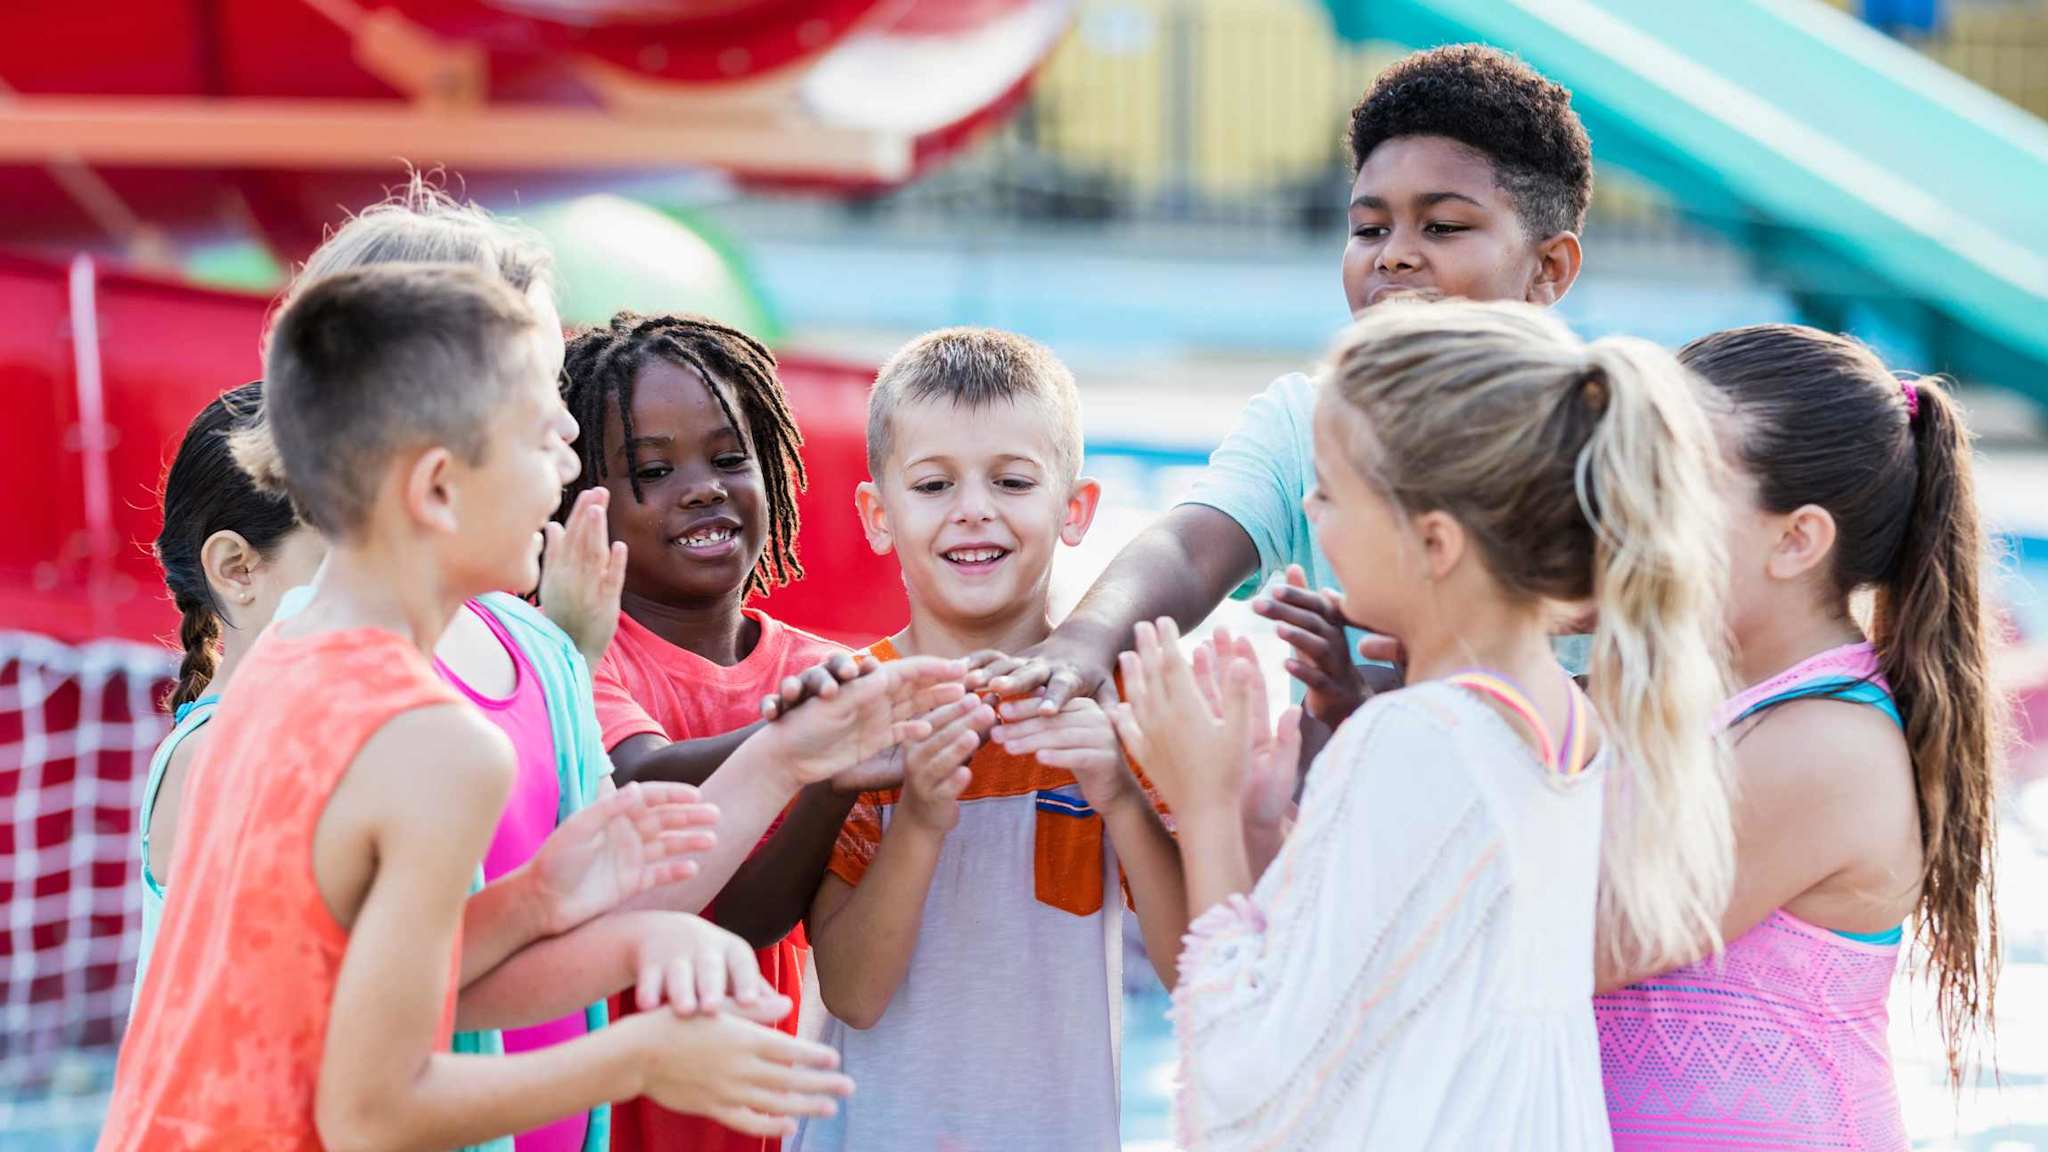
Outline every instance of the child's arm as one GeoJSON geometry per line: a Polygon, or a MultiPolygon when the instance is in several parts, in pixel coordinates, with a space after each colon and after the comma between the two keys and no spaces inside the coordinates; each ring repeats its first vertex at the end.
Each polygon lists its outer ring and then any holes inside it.
{"type": "Polygon", "coordinates": [[[958,819],[958,799],[972,777],[966,764],[995,718],[993,710],[970,697],[944,707],[930,715],[932,735],[907,749],[902,797],[872,861],[855,887],[835,875],[826,875],[815,899],[809,925],[823,1000],[833,1015],[853,1027],[866,1030],[879,1021],[904,978],[919,933],[926,897],[944,839],[958,819]]]}
{"type": "Polygon", "coordinates": [[[509,789],[513,766],[509,745],[481,719],[453,708],[430,708],[397,717],[367,742],[325,808],[314,848],[315,873],[323,896],[350,933],[334,995],[317,1087],[315,1121],[324,1146],[341,1151],[459,1147],[528,1128],[640,1093],[765,1134],[790,1131],[789,1115],[823,1113],[851,1085],[827,1072],[833,1054],[726,1015],[683,1020],[670,1013],[648,1013],[567,1044],[516,1057],[464,1057],[436,1051],[461,912],[469,882],[509,789]]]}
{"type": "Polygon", "coordinates": [[[761,977],[752,949],[740,938],[695,916],[677,912],[621,911],[602,916],[566,933],[531,945],[463,991],[459,1003],[456,1028],[466,1030],[521,1028],[558,1018],[629,987],[638,990],[638,1006],[646,1010],[666,1001],[683,1014],[729,1008],[759,1023],[775,1024],[793,1007],[761,977]]]}
{"type": "MultiPolygon", "coordinates": [[[[799,791],[847,773],[898,742],[928,735],[928,726],[914,716],[965,694],[958,680],[964,667],[961,663],[922,659],[893,662],[876,671],[866,670],[852,681],[827,685],[801,707],[790,710],[780,720],[760,727],[706,783],[701,792],[720,812],[720,843],[700,859],[696,877],[645,893],[631,902],[631,907],[700,911],[725,889],[751,855],[772,861],[769,851],[754,852],[761,837],[799,791]]],[[[809,875],[805,900],[815,891],[816,872],[809,875]]]]}
{"type": "Polygon", "coordinates": [[[759,949],[783,938],[803,919],[825,873],[836,838],[860,793],[847,791],[828,781],[803,788],[771,836],[739,864],[709,912],[714,920],[759,949]]]}
{"type": "Polygon", "coordinates": [[[1172,989],[1177,979],[1176,961],[1188,922],[1187,899],[1179,848],[1121,752],[1110,717],[1094,699],[1071,700],[1057,716],[1031,718],[997,727],[994,738],[1013,754],[1034,756],[1045,765],[1073,772],[1089,805],[1098,813],[1127,880],[1148,954],[1163,984],[1172,989]]]}
{"type": "Polygon", "coordinates": [[[700,802],[697,789],[675,784],[654,784],[607,791],[599,800],[573,815],[552,833],[530,861],[472,895],[464,904],[461,988],[489,972],[535,940],[565,932],[646,890],[686,879],[697,871],[694,858],[714,847],[716,836],[708,828],[717,821],[717,809],[700,802]]]}
{"type": "MultiPolygon", "coordinates": [[[[611,751],[614,779],[620,783],[636,780],[658,780],[703,785],[743,743],[769,722],[807,700],[824,695],[830,685],[846,683],[875,671],[880,665],[872,657],[841,652],[800,674],[784,678],[776,693],[762,699],[762,721],[718,736],[672,742],[655,735],[637,735],[621,741],[611,751]]],[[[623,686],[607,682],[606,694],[624,695],[623,686]]]]}

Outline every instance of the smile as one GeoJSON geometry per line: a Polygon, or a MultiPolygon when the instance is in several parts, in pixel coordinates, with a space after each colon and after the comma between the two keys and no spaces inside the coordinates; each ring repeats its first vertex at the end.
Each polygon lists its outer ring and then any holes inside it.
{"type": "Polygon", "coordinates": [[[999,562],[1010,554],[1008,550],[991,546],[976,546],[947,550],[940,555],[953,566],[970,569],[985,569],[999,562]]]}
{"type": "Polygon", "coordinates": [[[713,525],[698,528],[672,541],[690,552],[706,555],[722,555],[732,551],[739,531],[730,525],[713,525]]]}

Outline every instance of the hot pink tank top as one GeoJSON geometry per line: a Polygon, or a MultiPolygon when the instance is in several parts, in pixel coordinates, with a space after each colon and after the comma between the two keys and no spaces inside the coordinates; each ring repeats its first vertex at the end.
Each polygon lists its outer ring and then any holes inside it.
{"type": "MultiPolygon", "coordinates": [[[[1726,947],[1724,954],[1594,999],[1613,1145],[1617,1150],[1815,1148],[1886,1152],[1908,1148],[1888,1045],[1887,997],[1901,944],[1860,942],[1800,920],[1780,909],[1726,947]]],[[[1731,700],[1721,715],[1729,723],[1774,700],[1820,695],[1856,700],[1891,710],[1888,693],[1881,704],[1863,690],[1884,687],[1867,644],[1823,653],[1731,700]]]]}
{"type": "MultiPolygon", "coordinates": [[[[554,737],[541,680],[506,629],[489,610],[472,603],[467,606],[496,636],[515,668],[513,693],[503,699],[487,696],[465,683],[437,658],[435,671],[465,696],[511,739],[518,760],[515,782],[483,862],[486,881],[493,881],[529,861],[556,827],[560,808],[560,786],[554,737]]],[[[503,1049],[508,1055],[542,1048],[579,1037],[587,1031],[583,1013],[579,1012],[532,1027],[503,1031],[503,1049]]],[[[578,1114],[515,1137],[516,1152],[581,1152],[588,1117],[578,1114]]]]}

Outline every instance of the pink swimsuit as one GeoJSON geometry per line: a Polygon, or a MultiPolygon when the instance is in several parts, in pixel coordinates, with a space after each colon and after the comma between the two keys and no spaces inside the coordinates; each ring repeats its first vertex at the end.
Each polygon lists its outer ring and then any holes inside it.
{"type": "MultiPolygon", "coordinates": [[[[1908,1147],[1888,1045],[1887,995],[1901,948],[1896,938],[1874,943],[1808,924],[1780,909],[1727,946],[1721,955],[1594,999],[1610,1123],[1615,1149],[1794,1149],[1903,1150],[1908,1147]]],[[[1782,700],[1820,696],[1867,703],[1899,718],[1868,644],[1825,652],[1729,701],[1721,716],[1729,724],[1782,700]]]]}

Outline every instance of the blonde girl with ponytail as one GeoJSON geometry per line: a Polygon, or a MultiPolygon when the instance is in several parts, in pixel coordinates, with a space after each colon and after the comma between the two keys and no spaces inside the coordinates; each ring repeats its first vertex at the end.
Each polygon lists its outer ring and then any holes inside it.
{"type": "Polygon", "coordinates": [[[1297,822],[1272,861],[1256,873],[1247,852],[1246,809],[1296,745],[1290,715],[1277,734],[1257,711],[1258,669],[1235,651],[1210,654],[1201,677],[1179,653],[1170,621],[1143,627],[1123,667],[1122,735],[1176,814],[1192,919],[1173,1008],[1182,1054],[1178,1130],[1186,1148],[1606,1149],[1609,1135],[1591,1001],[1597,952],[1639,963],[1687,959],[1713,933],[1732,881],[1730,794],[1711,715],[1726,683],[1722,645],[1724,548],[1716,448],[1693,382],[1668,354],[1635,340],[1581,341],[1554,317],[1526,305],[1452,302],[1377,308],[1340,337],[1315,414],[1316,486],[1306,505],[1341,584],[1346,620],[1404,643],[1409,687],[1372,699],[1340,727],[1309,772],[1297,822]],[[1560,618],[1596,604],[1590,702],[1556,661],[1548,639],[1560,618]]]}

